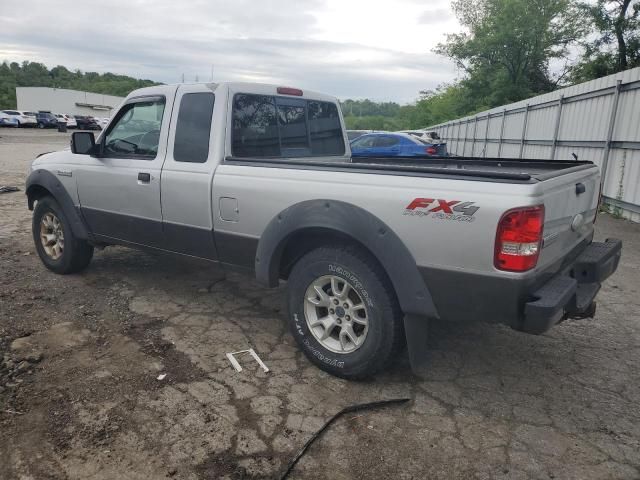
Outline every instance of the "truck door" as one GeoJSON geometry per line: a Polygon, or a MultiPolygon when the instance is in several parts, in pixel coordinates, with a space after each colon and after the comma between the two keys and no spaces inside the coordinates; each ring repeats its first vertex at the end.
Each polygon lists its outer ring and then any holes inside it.
{"type": "Polygon", "coordinates": [[[215,95],[212,89],[205,85],[180,85],[176,94],[175,105],[170,128],[171,133],[168,144],[168,152],[161,176],[164,244],[166,249],[180,253],[213,260],[218,259],[214,242],[212,210],[212,179],[216,164],[213,145],[214,138],[224,141],[224,129],[215,136],[216,126],[213,122],[215,95]]]}
{"type": "Polygon", "coordinates": [[[100,155],[96,157],[87,157],[87,161],[78,170],[78,193],[82,212],[92,232],[97,235],[149,246],[162,246],[162,217],[160,201],[160,172],[166,153],[166,140],[169,127],[170,111],[176,87],[157,88],[158,93],[129,99],[121,107],[99,140],[100,155]]]}

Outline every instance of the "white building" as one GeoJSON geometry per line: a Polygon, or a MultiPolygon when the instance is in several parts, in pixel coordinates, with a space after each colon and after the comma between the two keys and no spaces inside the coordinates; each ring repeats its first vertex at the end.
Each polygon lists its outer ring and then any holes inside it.
{"type": "Polygon", "coordinates": [[[98,117],[110,117],[123,101],[125,97],[120,97],[81,91],[44,87],[16,87],[17,110],[38,112],[43,111],[76,115],[86,115],[98,117]]]}

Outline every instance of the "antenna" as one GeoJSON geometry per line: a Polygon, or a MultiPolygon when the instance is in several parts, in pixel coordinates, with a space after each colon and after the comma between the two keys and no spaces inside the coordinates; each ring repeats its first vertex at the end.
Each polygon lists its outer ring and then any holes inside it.
{"type": "Polygon", "coordinates": [[[183,72],[182,75],[182,79],[181,83],[184,83],[185,81],[185,76],[183,72]]]}
{"type": "Polygon", "coordinates": [[[212,62],[211,67],[211,73],[210,82],[213,82],[214,72],[214,65],[212,62]]]}

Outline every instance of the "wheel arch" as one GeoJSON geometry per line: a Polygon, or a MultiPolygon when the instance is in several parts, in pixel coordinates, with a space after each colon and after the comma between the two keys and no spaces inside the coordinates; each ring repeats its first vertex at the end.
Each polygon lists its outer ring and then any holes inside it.
{"type": "Polygon", "coordinates": [[[62,183],[49,171],[42,169],[38,169],[33,171],[28,177],[26,183],[26,192],[29,210],[33,210],[36,201],[45,196],[50,196],[55,199],[62,209],[70,224],[74,235],[79,239],[86,240],[90,238],[88,229],[67,191],[62,183]]]}
{"type": "Polygon", "coordinates": [[[257,280],[263,284],[273,287],[277,285],[280,278],[286,278],[295,261],[307,252],[319,246],[337,242],[350,242],[362,247],[380,264],[392,284],[401,308],[405,314],[438,319],[438,314],[427,286],[419,272],[414,258],[402,241],[387,225],[374,215],[355,205],[335,200],[311,200],[296,204],[284,210],[270,221],[259,241],[256,253],[255,266],[257,280]]]}

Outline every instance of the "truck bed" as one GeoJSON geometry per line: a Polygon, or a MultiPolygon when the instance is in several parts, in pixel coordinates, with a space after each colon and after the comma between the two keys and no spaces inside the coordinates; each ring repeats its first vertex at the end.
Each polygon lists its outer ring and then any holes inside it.
{"type": "Polygon", "coordinates": [[[234,164],[245,164],[291,168],[301,168],[324,169],[344,171],[358,171],[364,173],[384,173],[393,175],[463,177],[530,183],[539,182],[569,173],[591,168],[594,164],[590,161],[551,160],[466,157],[417,157],[353,157],[349,162],[339,161],[286,159],[280,158],[245,158],[227,157],[224,161],[234,164]]]}

